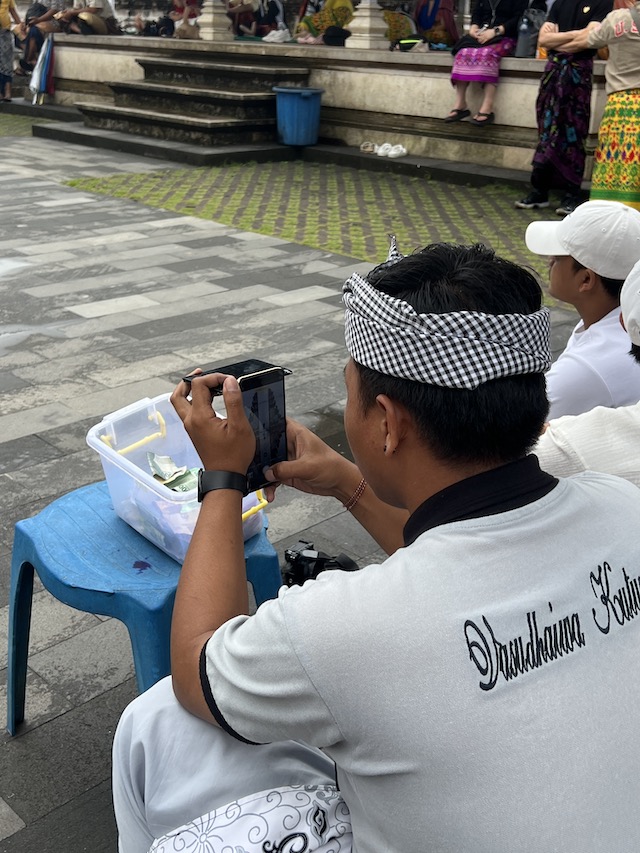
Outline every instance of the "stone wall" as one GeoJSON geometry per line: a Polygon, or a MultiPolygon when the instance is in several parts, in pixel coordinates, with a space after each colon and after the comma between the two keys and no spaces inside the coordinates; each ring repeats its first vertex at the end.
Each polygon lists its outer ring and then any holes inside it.
{"type": "MultiPolygon", "coordinates": [[[[401,142],[412,155],[528,170],[536,142],[535,103],[543,64],[539,59],[503,59],[500,84],[495,104],[496,125],[480,129],[466,122],[450,125],[442,123],[454,100],[449,78],[452,56],[437,52],[419,54],[291,44],[273,45],[245,42],[190,42],[134,37],[97,37],[63,36],[56,38],[56,102],[70,104],[78,100],[108,100],[112,96],[107,84],[111,81],[143,79],[143,71],[135,59],[145,54],[239,62],[264,63],[310,68],[310,86],[324,89],[321,134],[324,140],[356,146],[365,140],[401,142]]],[[[605,101],[603,63],[596,61],[589,146],[594,146],[605,101]]],[[[470,107],[478,107],[482,96],[478,87],[470,87],[470,107]]]]}

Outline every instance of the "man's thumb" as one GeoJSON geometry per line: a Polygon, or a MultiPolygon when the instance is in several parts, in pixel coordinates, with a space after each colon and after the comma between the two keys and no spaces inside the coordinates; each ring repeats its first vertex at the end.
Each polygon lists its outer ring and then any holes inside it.
{"type": "Polygon", "coordinates": [[[243,410],[242,395],[237,379],[232,376],[227,376],[224,381],[223,386],[223,395],[227,416],[230,421],[236,420],[243,410]]]}

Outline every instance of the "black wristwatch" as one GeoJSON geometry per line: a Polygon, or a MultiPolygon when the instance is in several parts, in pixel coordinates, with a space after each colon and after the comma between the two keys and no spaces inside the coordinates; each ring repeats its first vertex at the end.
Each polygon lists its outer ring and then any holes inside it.
{"type": "Polygon", "coordinates": [[[197,490],[197,498],[198,502],[202,502],[204,495],[210,491],[222,489],[230,489],[240,491],[245,497],[248,493],[247,477],[237,472],[219,471],[213,471],[200,469],[198,473],[197,490]]]}

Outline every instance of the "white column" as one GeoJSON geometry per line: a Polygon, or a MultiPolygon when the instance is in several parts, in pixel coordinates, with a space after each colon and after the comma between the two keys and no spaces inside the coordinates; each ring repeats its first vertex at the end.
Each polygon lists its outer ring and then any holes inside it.
{"type": "Polygon", "coordinates": [[[200,36],[202,40],[221,42],[227,42],[233,40],[233,34],[230,28],[231,22],[226,13],[224,4],[219,0],[205,0],[203,5],[202,12],[198,19],[200,31],[200,36]]]}
{"type": "Polygon", "coordinates": [[[346,47],[351,48],[382,49],[387,51],[390,43],[385,35],[387,27],[382,16],[383,12],[376,0],[361,0],[360,4],[356,7],[353,19],[344,26],[352,32],[346,43],[346,47]]]}
{"type": "Polygon", "coordinates": [[[463,28],[466,33],[470,27],[471,21],[471,0],[463,0],[462,6],[463,20],[463,28]]]}

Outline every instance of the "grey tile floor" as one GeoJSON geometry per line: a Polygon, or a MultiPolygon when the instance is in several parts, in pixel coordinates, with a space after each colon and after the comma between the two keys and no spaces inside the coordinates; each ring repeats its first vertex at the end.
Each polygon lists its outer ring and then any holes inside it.
{"type": "MultiPolygon", "coordinates": [[[[0,607],[0,722],[6,715],[6,648],[10,560],[14,522],[35,514],[61,494],[104,477],[98,455],[85,445],[86,432],[106,414],[140,399],[168,392],[188,369],[255,355],[293,368],[287,387],[289,412],[315,429],[341,452],[348,452],[342,428],[344,345],[339,297],[342,281],[353,269],[368,270],[370,264],[193,218],[150,209],[133,202],[93,196],[62,185],[76,176],[172,168],[170,164],[36,139],[4,139],[0,167],[0,607]]],[[[117,849],[110,794],[110,746],[119,714],[136,693],[128,636],[120,622],[69,609],[37,584],[34,594],[25,722],[16,737],[0,736],[0,853],[70,853],[110,851],[117,849]]],[[[374,541],[331,499],[311,499],[285,490],[269,512],[270,536],[280,554],[301,536],[332,553],[343,551],[361,563],[382,559],[374,541]]],[[[561,349],[576,318],[569,311],[554,311],[554,350],[561,349]]]]}

